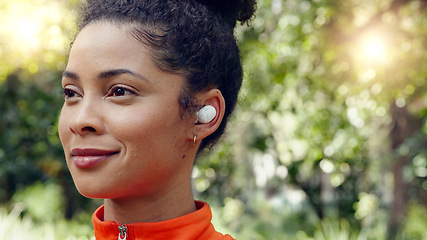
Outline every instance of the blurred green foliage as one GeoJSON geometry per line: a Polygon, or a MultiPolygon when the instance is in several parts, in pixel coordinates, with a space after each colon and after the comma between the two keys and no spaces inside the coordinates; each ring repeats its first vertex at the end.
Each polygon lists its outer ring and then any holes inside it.
{"type": "MultiPolygon", "coordinates": [[[[250,226],[265,239],[286,239],[301,235],[305,238],[317,236],[319,231],[328,239],[339,239],[340,231],[344,231],[345,239],[423,239],[422,230],[408,238],[407,225],[403,226],[404,219],[416,219],[423,225],[426,221],[408,213],[413,204],[425,210],[427,199],[426,149],[427,145],[426,117],[427,101],[426,65],[427,13],[423,1],[329,1],[261,0],[258,13],[249,30],[242,28],[237,31],[244,61],[246,78],[235,120],[221,146],[211,156],[199,160],[201,177],[198,182],[202,183],[202,196],[216,200],[215,196],[231,196],[245,206],[245,212],[235,218],[234,228],[240,231],[250,226]],[[250,224],[244,218],[261,220],[250,224]],[[337,230],[327,232],[328,224],[337,230]]],[[[228,204],[223,201],[217,205],[228,204]]]]}
{"type": "Polygon", "coordinates": [[[64,199],[59,185],[51,184],[34,183],[34,184],[19,191],[15,193],[12,199],[12,203],[18,206],[22,206],[25,211],[27,216],[30,217],[36,221],[52,223],[55,220],[63,216],[64,199]]]}
{"type": "MultiPolygon", "coordinates": [[[[367,0],[335,1],[301,0],[260,0],[257,16],[249,27],[237,28],[236,33],[244,60],[245,80],[238,106],[223,141],[208,153],[198,159],[193,172],[195,197],[209,201],[214,210],[214,222],[217,229],[232,233],[239,239],[426,239],[427,203],[427,14],[424,1],[394,0],[371,1],[367,0]]],[[[57,134],[57,119],[62,103],[60,92],[60,72],[65,66],[68,47],[73,31],[73,10],[79,1],[26,0],[12,1],[0,0],[0,139],[0,201],[4,206],[0,213],[0,239],[91,239],[90,214],[98,203],[82,198],[76,191],[66,168],[57,134]]]]}
{"type": "Polygon", "coordinates": [[[10,203],[9,203],[11,211],[6,211],[6,208],[0,208],[0,239],[34,239],[55,240],[59,239],[76,240],[85,240],[94,239],[93,234],[93,230],[91,226],[91,213],[83,213],[75,214],[72,220],[64,220],[64,197],[62,194],[61,186],[53,183],[45,183],[43,184],[39,182],[20,190],[15,193],[10,203]]]}
{"type": "Polygon", "coordinates": [[[66,166],[62,161],[58,161],[61,157],[62,152],[57,134],[57,130],[55,125],[61,103],[58,84],[53,82],[58,80],[60,76],[56,73],[48,73],[38,76],[37,75],[31,76],[35,81],[23,82],[22,78],[26,79],[25,74],[18,73],[8,76],[8,79],[1,84],[0,93],[3,97],[0,106],[2,116],[0,120],[0,129],[1,133],[0,138],[1,147],[0,152],[0,199],[4,200],[10,198],[12,193],[20,186],[24,186],[33,182],[37,179],[44,180],[50,177],[57,177],[60,171],[66,166]]]}

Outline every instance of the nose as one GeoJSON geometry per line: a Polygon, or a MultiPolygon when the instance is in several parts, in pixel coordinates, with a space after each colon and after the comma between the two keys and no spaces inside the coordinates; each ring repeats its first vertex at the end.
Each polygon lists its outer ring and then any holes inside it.
{"type": "Polygon", "coordinates": [[[72,132],[79,135],[83,135],[94,134],[99,135],[104,133],[105,127],[103,119],[102,111],[99,105],[96,101],[92,101],[89,99],[83,99],[78,105],[73,113],[69,122],[69,127],[72,132]]]}

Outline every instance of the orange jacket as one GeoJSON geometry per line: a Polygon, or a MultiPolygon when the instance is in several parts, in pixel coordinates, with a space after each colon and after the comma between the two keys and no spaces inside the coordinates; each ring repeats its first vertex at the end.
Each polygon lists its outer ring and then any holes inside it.
{"type": "Polygon", "coordinates": [[[195,212],[176,218],[160,222],[142,223],[135,223],[122,225],[113,221],[103,221],[104,217],[104,206],[99,207],[94,213],[92,217],[92,220],[95,232],[95,236],[97,240],[115,240],[119,239],[134,240],[202,240],[235,240],[229,235],[224,235],[216,231],[211,223],[212,216],[210,207],[207,203],[199,201],[195,201],[197,209],[195,212]]]}

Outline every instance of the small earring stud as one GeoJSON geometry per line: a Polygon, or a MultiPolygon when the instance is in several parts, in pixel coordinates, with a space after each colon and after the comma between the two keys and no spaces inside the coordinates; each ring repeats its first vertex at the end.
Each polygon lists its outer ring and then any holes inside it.
{"type": "Polygon", "coordinates": [[[197,135],[194,135],[193,139],[193,143],[192,147],[194,148],[196,144],[197,139],[197,135]]]}

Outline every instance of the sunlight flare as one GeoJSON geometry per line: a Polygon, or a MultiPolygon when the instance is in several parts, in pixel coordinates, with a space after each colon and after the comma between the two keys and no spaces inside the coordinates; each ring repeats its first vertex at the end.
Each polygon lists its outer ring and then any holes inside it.
{"type": "Polygon", "coordinates": [[[383,63],[387,60],[388,56],[387,47],[387,43],[386,41],[381,35],[377,34],[369,34],[365,36],[361,42],[361,46],[358,48],[362,51],[359,52],[363,55],[363,57],[366,61],[371,62],[383,63]]]}

